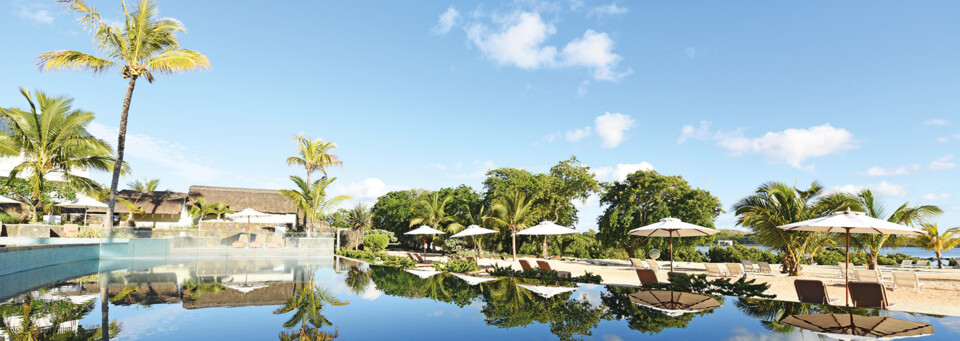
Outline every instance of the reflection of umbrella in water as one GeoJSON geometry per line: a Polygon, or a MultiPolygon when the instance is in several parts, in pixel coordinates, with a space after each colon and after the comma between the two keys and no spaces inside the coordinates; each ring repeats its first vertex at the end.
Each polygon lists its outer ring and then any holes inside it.
{"type": "Polygon", "coordinates": [[[425,279],[433,276],[442,272],[428,269],[406,269],[405,271],[409,273],[413,274],[423,279],[425,279]]]}
{"type": "Polygon", "coordinates": [[[536,285],[516,284],[520,287],[531,291],[539,295],[544,298],[550,298],[556,295],[563,293],[570,292],[576,290],[576,288],[572,287],[540,286],[536,285]]]}
{"type": "Polygon", "coordinates": [[[18,204],[22,205],[23,203],[20,202],[6,197],[4,196],[0,196],[0,204],[18,204]]]}
{"type": "Polygon", "coordinates": [[[629,295],[630,301],[636,304],[657,310],[674,317],[689,313],[693,313],[713,309],[721,306],[721,303],[713,297],[682,292],[666,291],[642,291],[629,295]]]}
{"type": "Polygon", "coordinates": [[[780,321],[785,324],[794,326],[832,338],[842,340],[874,340],[883,339],[890,340],[900,338],[925,336],[934,334],[934,329],[932,325],[920,322],[902,320],[888,317],[855,315],[851,314],[825,314],[791,315],[780,321]]]}
{"type": "Polygon", "coordinates": [[[245,294],[246,293],[259,289],[268,287],[269,286],[265,285],[241,284],[237,285],[225,285],[224,287],[233,289],[245,294]]]}
{"type": "Polygon", "coordinates": [[[498,280],[497,278],[489,277],[482,277],[465,275],[456,273],[452,273],[452,275],[463,280],[472,286],[480,284],[485,282],[498,280]]]}

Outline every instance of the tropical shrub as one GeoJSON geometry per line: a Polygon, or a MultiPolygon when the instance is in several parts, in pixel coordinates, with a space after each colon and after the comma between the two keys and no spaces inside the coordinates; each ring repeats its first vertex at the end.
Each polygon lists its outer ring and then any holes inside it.
{"type": "Polygon", "coordinates": [[[372,229],[368,231],[367,230],[367,234],[379,234],[386,235],[388,238],[390,243],[397,243],[398,241],[397,237],[396,237],[394,232],[386,230],[378,229],[372,229]]]}
{"type": "Polygon", "coordinates": [[[0,223],[7,224],[18,224],[23,223],[27,220],[25,217],[17,216],[12,215],[6,212],[0,212],[0,223]]]}
{"type": "Polygon", "coordinates": [[[571,283],[584,283],[599,284],[602,280],[601,276],[587,272],[583,276],[560,277],[559,272],[555,271],[548,271],[543,269],[537,268],[529,270],[514,270],[511,266],[504,267],[500,267],[494,264],[493,269],[488,272],[491,276],[504,277],[521,278],[536,279],[544,281],[571,283]]]}
{"type": "Polygon", "coordinates": [[[907,260],[916,261],[922,258],[915,257],[900,253],[895,254],[881,255],[878,258],[878,264],[883,265],[900,265],[903,260],[907,260]]]}
{"type": "Polygon", "coordinates": [[[444,262],[436,262],[432,264],[437,271],[441,271],[457,273],[467,273],[474,272],[480,270],[480,268],[475,260],[464,259],[460,259],[454,258],[455,259],[450,259],[444,262]]]}
{"type": "Polygon", "coordinates": [[[780,263],[780,256],[768,250],[763,250],[759,248],[736,245],[724,247],[716,246],[711,246],[706,255],[710,262],[717,263],[737,263],[743,260],[749,260],[755,262],[761,261],[771,263],[780,263]]]}
{"type": "MultiPolygon", "coordinates": [[[[827,247],[814,256],[814,260],[817,264],[824,265],[835,265],[843,263],[845,260],[846,254],[844,248],[832,247],[827,247]]],[[[863,265],[868,262],[866,254],[862,252],[856,252],[851,249],[850,258],[850,262],[855,265],[863,265]]]]}
{"type": "Polygon", "coordinates": [[[377,252],[384,250],[387,246],[389,241],[389,237],[385,235],[381,234],[370,234],[365,236],[363,240],[364,249],[366,250],[369,249],[370,251],[377,252]]]}
{"type": "Polygon", "coordinates": [[[365,250],[357,251],[342,248],[337,252],[337,256],[341,256],[356,259],[370,263],[378,264],[403,268],[412,268],[415,264],[412,260],[406,257],[396,256],[390,255],[384,252],[373,252],[365,250]]]}

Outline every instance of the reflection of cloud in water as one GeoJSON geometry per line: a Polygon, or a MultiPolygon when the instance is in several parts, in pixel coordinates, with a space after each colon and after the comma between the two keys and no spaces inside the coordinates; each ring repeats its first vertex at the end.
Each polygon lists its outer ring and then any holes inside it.
{"type": "Polygon", "coordinates": [[[580,288],[574,298],[581,301],[587,301],[592,308],[596,308],[602,305],[601,294],[599,290],[586,290],[586,288],[580,288]]]}
{"type": "MultiPolygon", "coordinates": [[[[760,333],[755,332],[742,328],[733,328],[731,331],[733,335],[725,340],[730,341],[770,341],[789,340],[791,341],[796,340],[798,341],[805,340],[803,333],[780,334],[763,331],[760,333]]],[[[811,335],[812,338],[807,338],[807,340],[819,340],[815,335],[811,335]]]]}
{"type": "MultiPolygon", "coordinates": [[[[117,337],[127,340],[136,340],[154,335],[163,335],[170,331],[177,330],[180,326],[174,322],[181,319],[178,316],[186,312],[183,308],[175,304],[167,305],[155,306],[145,310],[140,310],[135,314],[120,321],[121,331],[117,337]]],[[[116,307],[111,307],[111,309],[116,309],[116,307]]]]}
{"type": "Polygon", "coordinates": [[[382,294],[382,292],[376,288],[375,284],[371,281],[360,294],[353,293],[352,289],[346,283],[346,275],[342,274],[338,274],[336,280],[328,282],[317,283],[322,287],[326,287],[336,294],[341,294],[354,295],[362,299],[370,301],[378,299],[382,294]]]}
{"type": "Polygon", "coordinates": [[[888,311],[888,316],[891,317],[904,320],[922,322],[930,324],[938,323],[953,333],[960,333],[960,318],[956,317],[937,317],[921,314],[912,314],[904,312],[894,311],[888,311]]]}
{"type": "Polygon", "coordinates": [[[371,301],[378,299],[382,295],[382,291],[378,290],[372,282],[366,286],[364,290],[359,296],[363,299],[371,301]]]}

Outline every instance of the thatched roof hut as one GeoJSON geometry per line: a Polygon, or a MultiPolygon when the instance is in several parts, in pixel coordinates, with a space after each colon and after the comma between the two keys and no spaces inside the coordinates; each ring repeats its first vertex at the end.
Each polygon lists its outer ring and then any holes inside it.
{"type": "Polygon", "coordinates": [[[189,297],[193,294],[188,291],[184,292],[182,303],[185,309],[198,309],[216,307],[238,307],[251,306],[280,305],[285,304],[298,288],[308,284],[292,282],[286,282],[284,283],[268,283],[266,288],[261,288],[245,293],[229,288],[223,291],[215,293],[203,293],[195,300],[189,297]]]}
{"type": "MultiPolygon", "coordinates": [[[[117,198],[122,198],[134,203],[143,209],[145,214],[163,214],[176,215],[180,214],[184,204],[187,203],[188,197],[187,193],[167,191],[139,192],[131,190],[122,190],[117,193],[117,198]]],[[[115,206],[115,213],[120,214],[128,214],[129,212],[126,206],[118,202],[115,206]]],[[[106,208],[89,209],[90,213],[106,213],[106,208]]]]}
{"type": "Polygon", "coordinates": [[[276,214],[297,214],[297,209],[291,200],[283,195],[277,190],[254,189],[206,186],[195,186],[189,187],[189,197],[201,197],[205,198],[207,202],[222,202],[229,205],[232,210],[239,211],[249,208],[265,213],[276,214]]]}

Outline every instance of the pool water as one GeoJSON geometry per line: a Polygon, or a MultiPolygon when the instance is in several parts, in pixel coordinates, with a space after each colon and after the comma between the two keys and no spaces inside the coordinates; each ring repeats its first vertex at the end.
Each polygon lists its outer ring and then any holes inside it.
{"type": "MultiPolygon", "coordinates": [[[[466,340],[515,339],[532,340],[577,339],[610,341],[646,338],[678,340],[819,340],[818,335],[779,322],[788,315],[838,311],[842,308],[777,301],[716,296],[717,308],[685,314],[667,312],[635,303],[630,295],[640,292],[637,288],[596,285],[546,286],[535,281],[511,278],[462,278],[447,273],[413,272],[333,258],[307,259],[274,259],[243,259],[100,262],[100,271],[76,278],[65,278],[0,299],[0,312],[4,317],[1,324],[8,340],[21,340],[26,324],[35,334],[45,337],[82,334],[93,337],[104,318],[101,298],[104,290],[108,301],[106,318],[111,322],[114,340],[294,340],[299,336],[324,335],[344,340],[466,340]]],[[[883,316],[931,324],[936,332],[926,339],[960,340],[960,318],[860,309],[853,314],[883,316]]]]}

